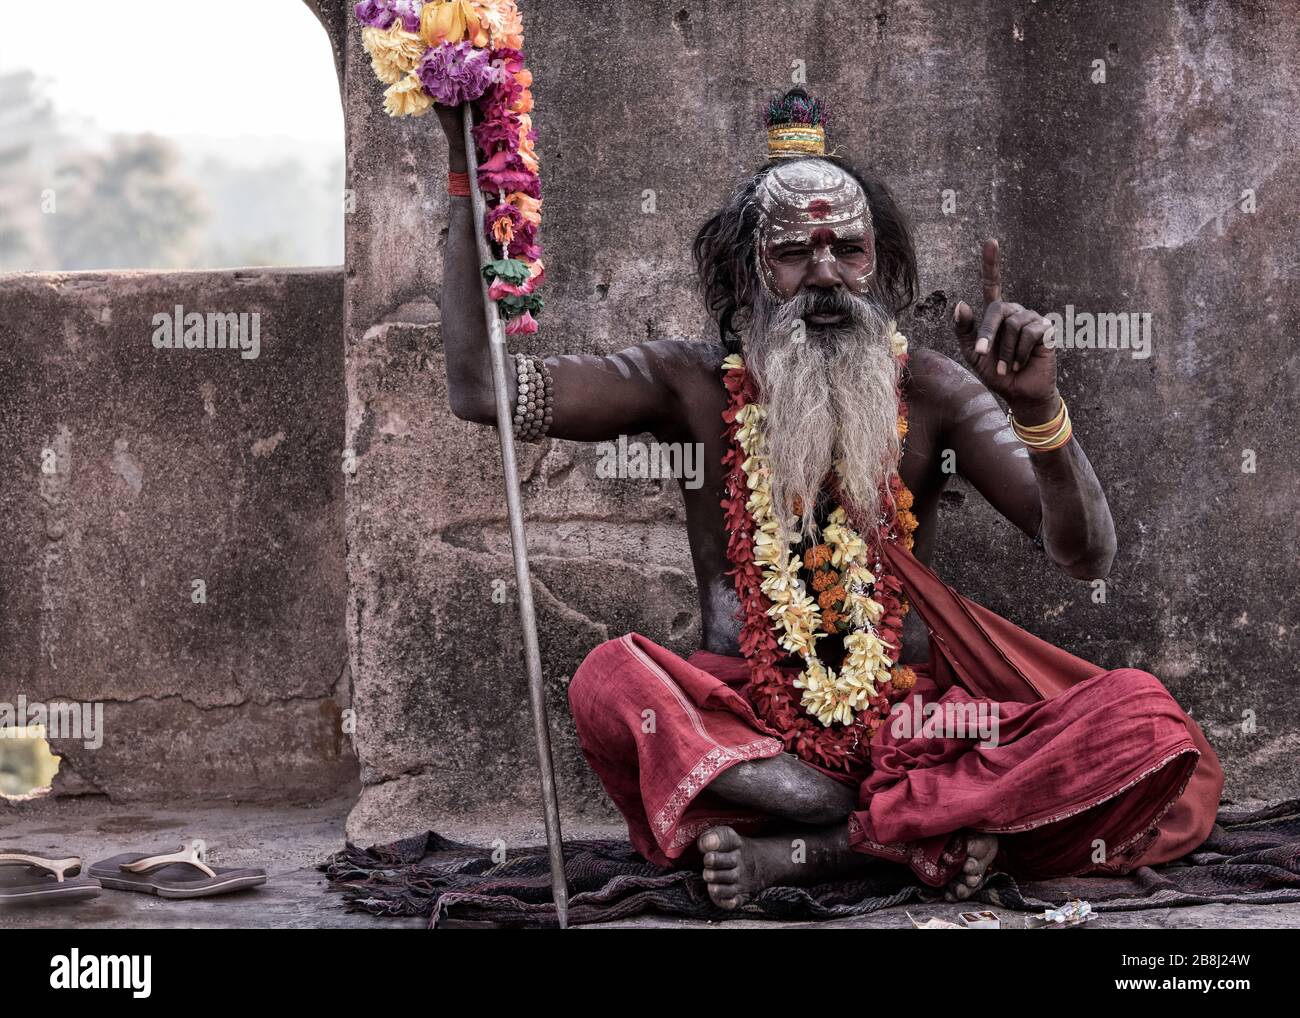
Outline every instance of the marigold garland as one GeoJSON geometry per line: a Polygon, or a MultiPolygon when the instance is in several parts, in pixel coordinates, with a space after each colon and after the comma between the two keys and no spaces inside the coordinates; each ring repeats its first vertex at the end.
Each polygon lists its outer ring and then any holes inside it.
{"type": "Polygon", "coordinates": [[[424,116],[435,102],[451,106],[472,102],[480,116],[473,132],[479,161],[478,184],[488,206],[485,227],[489,241],[502,255],[483,269],[509,335],[536,333],[543,300],[535,292],[545,276],[537,234],[541,219],[539,162],[532,120],[532,74],[524,67],[522,21],[515,0],[363,0],[353,8],[362,27],[362,41],[378,80],[385,85],[384,109],[392,117],[424,116]]]}
{"type": "MultiPolygon", "coordinates": [[[[822,541],[797,556],[791,548],[792,522],[779,520],[772,505],[763,434],[765,413],[742,359],[734,354],[722,363],[730,403],[724,414],[729,445],[723,461],[727,474],[723,509],[729,535],[727,552],[741,609],[740,650],[751,666],[746,692],[759,715],[781,736],[788,751],[828,769],[854,773],[866,767],[862,750],[888,715],[891,697],[910,689],[917,678],[911,669],[898,665],[903,617],[908,609],[898,580],[883,568],[880,544],[899,540],[910,550],[916,525],[911,494],[895,472],[880,503],[893,509],[873,533],[863,536],[830,477],[830,492],[837,502],[822,531],[822,541]],[[816,644],[830,633],[843,634],[844,656],[838,673],[817,657],[816,644]],[[794,676],[780,664],[791,653],[803,659],[804,668],[794,676]]],[[[906,340],[893,328],[891,342],[899,360],[906,362],[906,340]]],[[[906,435],[906,405],[899,395],[899,436],[906,435]]]]}

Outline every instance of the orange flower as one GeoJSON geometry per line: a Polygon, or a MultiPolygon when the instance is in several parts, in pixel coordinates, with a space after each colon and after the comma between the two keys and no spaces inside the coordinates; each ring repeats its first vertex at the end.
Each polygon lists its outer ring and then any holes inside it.
{"type": "Polygon", "coordinates": [[[900,487],[896,500],[896,505],[899,510],[910,510],[914,502],[914,497],[910,490],[904,486],[900,487]]]}
{"type": "Polygon", "coordinates": [[[835,605],[842,604],[846,596],[846,592],[843,586],[837,585],[828,589],[824,590],[819,594],[818,601],[819,605],[825,610],[832,610],[835,605]]]}
{"type": "Polygon", "coordinates": [[[533,84],[533,76],[530,70],[523,68],[514,74],[514,80],[520,85],[526,89],[530,88],[533,84]]]}
{"type": "Polygon", "coordinates": [[[499,244],[505,246],[510,244],[514,238],[514,228],[508,216],[501,216],[492,226],[492,234],[495,241],[499,244]]]}
{"type": "Polygon", "coordinates": [[[832,556],[832,549],[824,543],[815,545],[807,550],[804,555],[804,565],[810,569],[817,569],[830,563],[832,556]]]}
{"type": "Polygon", "coordinates": [[[906,693],[914,687],[917,680],[917,675],[911,667],[903,665],[897,665],[892,672],[892,684],[895,691],[901,693],[906,693]]]}
{"type": "Polygon", "coordinates": [[[837,584],[839,580],[839,576],[837,572],[833,570],[819,570],[814,575],[812,579],[812,585],[813,589],[819,592],[827,589],[837,584]]]}
{"type": "Polygon", "coordinates": [[[506,200],[519,210],[525,221],[535,226],[540,225],[542,200],[535,199],[523,192],[516,192],[509,195],[506,200]]]}
{"type": "Polygon", "coordinates": [[[839,613],[833,610],[826,610],[823,614],[823,618],[821,628],[828,633],[834,633],[842,617],[839,613]]]}
{"type": "Polygon", "coordinates": [[[898,519],[901,530],[905,533],[910,535],[917,529],[918,523],[917,518],[910,511],[903,509],[898,512],[898,519]]]}
{"type": "Polygon", "coordinates": [[[908,432],[908,423],[907,418],[899,417],[897,425],[898,436],[900,440],[904,439],[908,432]]]}
{"type": "Polygon", "coordinates": [[[514,0],[472,0],[481,22],[491,31],[493,48],[523,49],[523,31],[522,18],[514,0]]]}
{"type": "Polygon", "coordinates": [[[524,89],[514,103],[511,104],[510,109],[513,112],[522,114],[529,113],[533,110],[533,98],[530,90],[524,89]]]}

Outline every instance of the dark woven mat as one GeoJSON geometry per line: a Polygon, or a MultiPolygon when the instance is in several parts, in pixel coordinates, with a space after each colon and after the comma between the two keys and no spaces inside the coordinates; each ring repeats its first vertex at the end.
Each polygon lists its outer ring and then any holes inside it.
{"type": "MultiPolygon", "coordinates": [[[[1209,838],[1197,851],[1175,863],[1141,868],[1121,877],[1087,877],[1019,882],[999,872],[971,899],[1007,909],[1039,911],[1078,896],[1087,899],[1098,912],[1219,903],[1263,904],[1300,901],[1300,799],[1251,810],[1222,810],[1209,838]]],[[[343,891],[348,908],[383,916],[427,916],[432,927],[453,921],[517,927],[555,926],[545,847],[510,849],[498,863],[490,850],[459,844],[430,832],[366,850],[350,845],[321,864],[333,888],[343,891]]],[[[806,888],[772,887],[738,911],[727,912],[714,907],[697,872],[662,869],[643,860],[625,841],[565,841],[571,925],[620,920],[645,912],[693,920],[721,920],[738,917],[790,920],[828,920],[862,915],[912,901],[932,901],[941,895],[917,883],[904,867],[883,863],[849,879],[806,888]]]]}

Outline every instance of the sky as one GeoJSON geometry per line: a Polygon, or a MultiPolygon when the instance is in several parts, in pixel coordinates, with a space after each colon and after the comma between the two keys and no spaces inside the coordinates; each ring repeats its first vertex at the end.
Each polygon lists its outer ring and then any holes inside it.
{"type": "Polygon", "coordinates": [[[201,136],[208,141],[229,139],[232,157],[256,158],[259,148],[342,152],[343,121],[332,57],[326,33],[301,0],[0,0],[0,70],[33,69],[46,84],[45,92],[62,114],[87,121],[106,132],[151,132],[172,137],[201,136]]]}

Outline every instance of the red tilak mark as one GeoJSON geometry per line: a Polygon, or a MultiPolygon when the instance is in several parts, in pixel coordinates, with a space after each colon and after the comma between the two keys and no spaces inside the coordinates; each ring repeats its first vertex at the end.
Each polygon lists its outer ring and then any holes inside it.
{"type": "Polygon", "coordinates": [[[815,219],[824,219],[832,212],[832,206],[829,200],[825,199],[817,199],[810,203],[808,210],[811,217],[815,219]]]}
{"type": "Polygon", "coordinates": [[[836,239],[834,231],[825,227],[812,231],[810,238],[813,244],[819,246],[830,245],[834,243],[836,239]]]}

